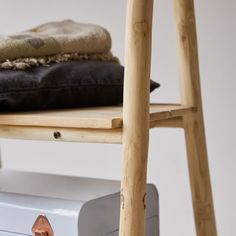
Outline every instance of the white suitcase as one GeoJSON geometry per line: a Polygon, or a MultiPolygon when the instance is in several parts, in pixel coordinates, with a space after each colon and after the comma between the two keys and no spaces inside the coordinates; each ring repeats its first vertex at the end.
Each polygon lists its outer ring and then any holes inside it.
{"type": "MultiPolygon", "coordinates": [[[[84,178],[48,175],[7,171],[1,170],[0,175],[0,236],[22,236],[26,235],[51,236],[118,236],[119,228],[119,213],[120,199],[119,195],[120,181],[103,180],[84,178]],[[32,228],[36,220],[40,215],[35,227],[36,232],[32,234],[32,228]]],[[[158,195],[155,186],[148,184],[147,189],[146,236],[159,236],[159,231],[158,200],[158,195]]]]}

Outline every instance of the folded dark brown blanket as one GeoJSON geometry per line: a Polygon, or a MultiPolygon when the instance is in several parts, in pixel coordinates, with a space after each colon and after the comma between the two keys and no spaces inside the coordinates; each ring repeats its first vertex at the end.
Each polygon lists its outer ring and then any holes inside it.
{"type": "MultiPolygon", "coordinates": [[[[46,67],[44,66],[34,67],[24,71],[4,70],[0,71],[0,111],[38,110],[81,107],[94,106],[105,106],[122,104],[123,98],[124,67],[120,65],[109,62],[97,61],[71,61],[69,62],[56,63],[46,67]]],[[[152,91],[160,85],[152,81],[150,90],[152,91]]]]}

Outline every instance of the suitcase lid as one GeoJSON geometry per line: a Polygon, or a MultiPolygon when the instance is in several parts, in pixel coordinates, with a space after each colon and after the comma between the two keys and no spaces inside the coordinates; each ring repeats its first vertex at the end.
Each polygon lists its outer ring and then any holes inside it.
{"type": "MultiPolygon", "coordinates": [[[[67,235],[74,236],[85,236],[102,235],[117,230],[119,223],[119,197],[120,181],[73,177],[19,172],[2,170],[0,173],[0,231],[16,232],[24,235],[32,235],[31,228],[37,218],[40,214],[46,215],[54,231],[54,235],[59,236],[63,236],[67,235]]],[[[148,185],[148,191],[147,202],[152,204],[147,204],[147,211],[146,218],[151,217],[158,214],[158,204],[156,188],[152,185],[148,185]]]]}
{"type": "Polygon", "coordinates": [[[65,176],[45,174],[25,172],[5,170],[0,170],[0,192],[6,192],[19,193],[31,195],[53,197],[65,199],[76,200],[81,200],[85,202],[101,197],[111,194],[116,193],[120,191],[120,181],[99,179],[78,177],[65,176]]]}

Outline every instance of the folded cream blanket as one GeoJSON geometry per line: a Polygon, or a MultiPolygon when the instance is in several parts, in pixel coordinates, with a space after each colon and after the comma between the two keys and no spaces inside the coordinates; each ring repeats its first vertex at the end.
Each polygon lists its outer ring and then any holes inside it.
{"type": "Polygon", "coordinates": [[[65,20],[58,22],[50,22],[18,34],[7,36],[0,36],[0,68],[5,69],[24,69],[31,66],[47,64],[53,62],[58,62],[70,60],[95,60],[93,59],[118,62],[118,59],[111,54],[111,38],[109,32],[105,29],[103,27],[95,25],[78,23],[71,20],[65,20]]]}

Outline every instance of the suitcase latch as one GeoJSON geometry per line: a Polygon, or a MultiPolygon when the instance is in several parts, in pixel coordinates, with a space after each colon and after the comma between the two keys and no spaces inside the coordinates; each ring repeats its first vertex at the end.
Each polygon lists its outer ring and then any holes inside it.
{"type": "Polygon", "coordinates": [[[32,231],[35,236],[54,236],[54,233],[50,224],[46,216],[40,215],[39,215],[34,224],[32,228],[32,231]]]}

